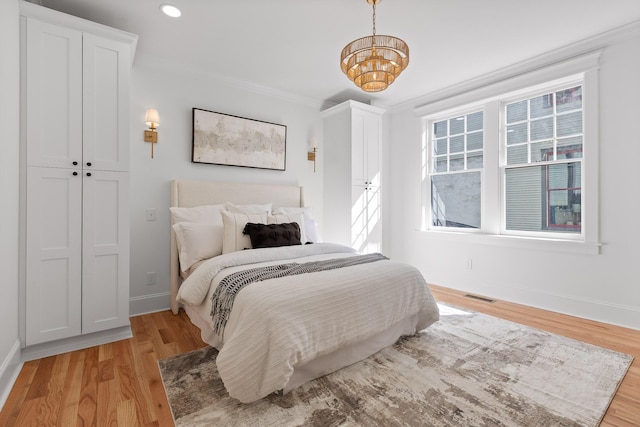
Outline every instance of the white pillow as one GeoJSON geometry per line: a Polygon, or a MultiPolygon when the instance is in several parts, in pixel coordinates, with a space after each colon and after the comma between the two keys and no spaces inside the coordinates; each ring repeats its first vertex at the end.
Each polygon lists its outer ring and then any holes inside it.
{"type": "Polygon", "coordinates": [[[253,214],[233,213],[226,211],[221,211],[224,228],[222,250],[223,254],[252,248],[249,235],[244,235],[243,232],[245,226],[248,222],[260,224],[266,224],[267,218],[267,214],[253,214]]]}
{"type": "Polygon", "coordinates": [[[226,202],[225,205],[226,210],[232,213],[257,214],[267,214],[267,215],[271,213],[272,203],[264,204],[253,204],[237,205],[230,202],[226,202]]]}
{"type": "Polygon", "coordinates": [[[313,242],[315,243],[320,241],[317,230],[317,224],[313,217],[312,211],[312,207],[278,207],[273,210],[273,215],[287,214],[291,214],[302,213],[304,217],[304,228],[307,242],[313,242]]]}
{"type": "Polygon", "coordinates": [[[222,224],[207,223],[202,222],[198,223],[194,222],[180,222],[173,225],[173,229],[175,230],[181,270],[186,273],[197,261],[205,260],[222,254],[223,232],[223,228],[222,224]]]}
{"type": "Polygon", "coordinates": [[[222,225],[222,218],[220,212],[225,209],[224,205],[204,205],[190,208],[180,207],[171,207],[170,210],[174,224],[181,222],[206,223],[214,223],[222,225]]]}
{"type": "Polygon", "coordinates": [[[311,219],[306,219],[304,220],[305,224],[305,232],[308,243],[309,242],[317,243],[320,242],[320,238],[317,231],[317,224],[315,220],[311,219]]]}
{"type": "Polygon", "coordinates": [[[295,222],[299,225],[301,237],[300,240],[302,244],[306,244],[307,240],[305,229],[305,221],[302,213],[295,214],[291,214],[285,215],[286,214],[276,215],[269,215],[267,218],[267,224],[278,224],[291,223],[295,222]]]}
{"type": "Polygon", "coordinates": [[[286,214],[284,215],[302,213],[305,219],[313,219],[312,211],[312,207],[278,207],[273,210],[273,215],[277,215],[286,214]]]}

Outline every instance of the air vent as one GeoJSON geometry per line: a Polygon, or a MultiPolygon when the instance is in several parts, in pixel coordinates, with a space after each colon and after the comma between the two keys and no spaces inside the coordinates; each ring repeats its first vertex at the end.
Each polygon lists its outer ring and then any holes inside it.
{"type": "Polygon", "coordinates": [[[496,300],[491,299],[486,297],[470,294],[465,294],[464,297],[470,298],[486,302],[490,303],[494,303],[496,300]]]}

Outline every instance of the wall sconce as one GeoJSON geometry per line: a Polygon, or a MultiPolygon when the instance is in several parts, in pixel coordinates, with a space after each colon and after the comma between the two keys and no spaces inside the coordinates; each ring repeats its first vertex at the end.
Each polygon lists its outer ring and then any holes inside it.
{"type": "Polygon", "coordinates": [[[308,152],[308,159],[309,161],[313,161],[314,165],[314,174],[316,171],[316,161],[317,147],[314,146],[312,152],[308,152]]]}
{"type": "Polygon", "coordinates": [[[151,157],[154,158],[154,146],[158,141],[158,134],[156,129],[159,125],[159,115],[156,109],[148,109],[146,113],[145,119],[145,123],[149,126],[149,129],[144,131],[144,142],[151,142],[151,157]]]}

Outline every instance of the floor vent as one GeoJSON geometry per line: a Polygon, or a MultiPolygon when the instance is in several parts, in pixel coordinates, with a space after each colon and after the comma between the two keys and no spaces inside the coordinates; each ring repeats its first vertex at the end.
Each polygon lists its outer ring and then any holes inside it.
{"type": "Polygon", "coordinates": [[[470,294],[465,294],[464,297],[470,298],[486,302],[490,303],[494,303],[496,300],[491,299],[486,297],[470,294]]]}

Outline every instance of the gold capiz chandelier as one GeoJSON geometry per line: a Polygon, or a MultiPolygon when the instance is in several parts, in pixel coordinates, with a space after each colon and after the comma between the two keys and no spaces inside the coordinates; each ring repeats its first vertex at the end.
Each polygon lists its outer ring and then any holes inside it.
{"type": "Polygon", "coordinates": [[[402,40],[396,37],[384,35],[376,35],[376,5],[382,0],[367,0],[373,7],[373,35],[360,38],[349,43],[341,52],[341,68],[348,78],[364,91],[369,92],[378,92],[386,89],[407,66],[409,62],[409,49],[407,44],[402,40]]]}

